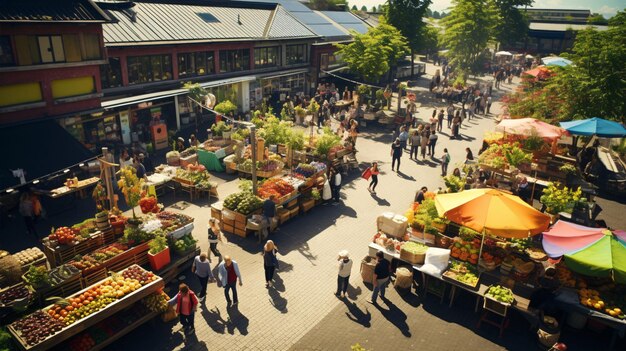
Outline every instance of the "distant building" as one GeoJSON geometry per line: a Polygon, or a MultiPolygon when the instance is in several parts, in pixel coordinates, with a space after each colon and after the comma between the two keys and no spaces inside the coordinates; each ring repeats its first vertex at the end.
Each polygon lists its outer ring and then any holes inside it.
{"type": "Polygon", "coordinates": [[[568,9],[550,9],[528,8],[525,11],[531,21],[561,22],[568,23],[581,23],[586,24],[589,18],[592,14],[590,10],[568,9]]]}

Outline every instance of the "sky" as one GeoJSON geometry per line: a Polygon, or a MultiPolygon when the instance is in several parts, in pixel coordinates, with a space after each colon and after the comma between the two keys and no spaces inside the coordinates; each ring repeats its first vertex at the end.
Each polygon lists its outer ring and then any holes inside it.
{"type": "MultiPolygon", "coordinates": [[[[614,15],[619,10],[626,8],[626,2],[623,0],[598,0],[594,1],[584,0],[535,0],[532,7],[539,8],[556,8],[579,9],[589,9],[594,13],[599,13],[608,18],[614,15]]],[[[348,0],[350,7],[355,4],[359,9],[365,4],[369,10],[376,5],[384,3],[386,0],[348,0]]],[[[446,9],[450,6],[451,2],[450,0],[432,0],[432,3],[430,7],[432,11],[444,11],[448,12],[446,9]]]]}

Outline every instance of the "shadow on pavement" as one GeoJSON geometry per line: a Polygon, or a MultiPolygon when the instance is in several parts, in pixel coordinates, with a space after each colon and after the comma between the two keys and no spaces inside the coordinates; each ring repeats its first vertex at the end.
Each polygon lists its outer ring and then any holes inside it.
{"type": "Polygon", "coordinates": [[[226,329],[227,321],[222,318],[221,313],[218,307],[216,306],[213,308],[209,309],[203,304],[201,304],[201,314],[203,318],[209,326],[213,331],[220,334],[224,334],[226,329]]]}
{"type": "Polygon", "coordinates": [[[342,301],[346,306],[348,308],[348,312],[345,312],[346,316],[352,321],[362,325],[368,329],[371,325],[371,313],[366,306],[364,312],[360,309],[354,301],[350,301],[344,298],[343,297],[342,301]]]}
{"type": "Polygon", "coordinates": [[[387,309],[381,307],[380,304],[373,304],[381,313],[385,318],[400,330],[405,337],[411,337],[411,333],[408,324],[406,323],[407,317],[405,313],[403,312],[388,299],[381,296],[381,300],[386,303],[384,304],[389,308],[387,309]]]}
{"type": "Polygon", "coordinates": [[[274,308],[275,308],[283,314],[288,312],[287,305],[288,301],[286,298],[282,297],[279,291],[273,287],[270,287],[268,290],[269,295],[271,299],[270,302],[274,308]]]}
{"type": "Polygon", "coordinates": [[[372,198],[378,202],[376,203],[380,206],[384,206],[389,207],[390,205],[389,201],[388,201],[385,199],[378,197],[378,195],[371,193],[372,198]]]}
{"type": "MultiPolygon", "coordinates": [[[[286,290],[283,279],[281,277],[278,273],[279,272],[275,272],[273,281],[272,289],[273,289],[279,292],[285,292],[286,290]]],[[[283,266],[283,264],[281,264],[281,269],[283,266]]],[[[292,267],[294,266],[289,265],[292,267]]]]}
{"type": "Polygon", "coordinates": [[[226,326],[227,330],[230,335],[234,334],[235,329],[238,330],[241,335],[247,335],[248,331],[249,319],[238,310],[238,305],[232,305],[227,308],[228,318],[226,326]]]}
{"type": "Polygon", "coordinates": [[[348,285],[347,294],[346,294],[350,300],[355,300],[361,295],[362,291],[360,286],[354,287],[353,285],[349,284],[348,285]]]}
{"type": "Polygon", "coordinates": [[[403,179],[412,181],[416,181],[414,177],[406,174],[401,171],[398,171],[397,173],[399,177],[403,178],[403,179]]]}

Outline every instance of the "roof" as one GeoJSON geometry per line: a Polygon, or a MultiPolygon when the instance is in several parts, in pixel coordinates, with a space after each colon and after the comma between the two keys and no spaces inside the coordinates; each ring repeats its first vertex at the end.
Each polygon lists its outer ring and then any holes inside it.
{"type": "Polygon", "coordinates": [[[302,23],[306,25],[309,29],[317,35],[329,41],[336,40],[351,39],[350,34],[344,29],[341,26],[309,8],[297,0],[235,0],[235,2],[246,2],[277,3],[281,5],[302,23]]]}
{"type": "Polygon", "coordinates": [[[365,22],[350,12],[340,11],[319,11],[322,15],[328,18],[335,23],[340,26],[347,31],[354,30],[361,34],[365,34],[370,26],[365,22]]]}
{"type": "Polygon", "coordinates": [[[105,13],[101,10],[90,0],[4,0],[0,2],[0,22],[22,22],[26,23],[39,22],[60,22],[101,23],[109,20],[105,13]]]}
{"type": "Polygon", "coordinates": [[[603,31],[608,29],[608,26],[602,25],[579,24],[563,23],[552,23],[534,22],[530,22],[529,27],[530,30],[547,31],[554,31],[563,32],[569,30],[582,30],[591,27],[597,30],[603,31]]]}
{"type": "Polygon", "coordinates": [[[258,40],[312,38],[318,37],[279,5],[269,7],[239,6],[153,3],[137,2],[131,9],[123,10],[106,10],[114,22],[103,25],[103,29],[105,45],[110,46],[121,45],[154,44],[239,40],[258,40]]]}

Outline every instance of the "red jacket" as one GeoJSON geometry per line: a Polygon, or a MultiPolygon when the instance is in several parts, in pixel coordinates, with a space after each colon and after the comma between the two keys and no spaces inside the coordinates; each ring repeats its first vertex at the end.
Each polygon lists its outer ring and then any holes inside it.
{"type": "MultiPolygon", "coordinates": [[[[190,290],[189,291],[190,301],[191,305],[190,306],[189,311],[193,311],[194,309],[198,304],[198,300],[194,292],[190,290]]],[[[180,291],[176,297],[176,305],[177,303],[176,312],[177,314],[181,314],[181,303],[182,299],[180,291]]]]}

